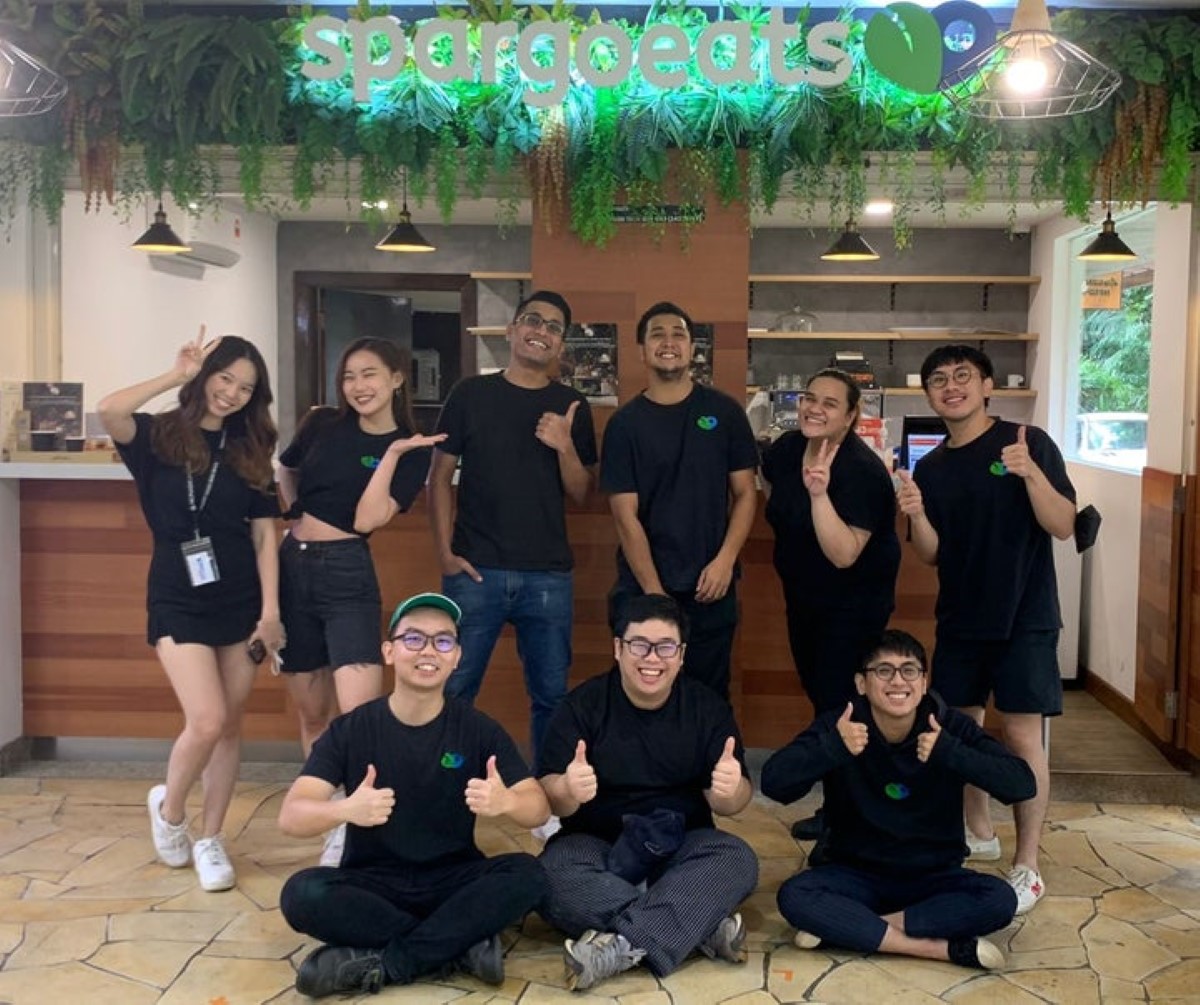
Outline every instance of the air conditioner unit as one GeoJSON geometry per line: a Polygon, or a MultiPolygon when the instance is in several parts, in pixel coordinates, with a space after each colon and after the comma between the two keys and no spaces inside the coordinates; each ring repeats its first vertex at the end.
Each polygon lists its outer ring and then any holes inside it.
{"type": "Polygon", "coordinates": [[[209,215],[194,217],[178,211],[170,215],[170,221],[176,232],[192,250],[176,254],[152,254],[148,256],[151,267],[157,271],[183,278],[201,279],[207,267],[230,268],[241,260],[241,213],[231,209],[222,209],[217,216],[209,215]]]}

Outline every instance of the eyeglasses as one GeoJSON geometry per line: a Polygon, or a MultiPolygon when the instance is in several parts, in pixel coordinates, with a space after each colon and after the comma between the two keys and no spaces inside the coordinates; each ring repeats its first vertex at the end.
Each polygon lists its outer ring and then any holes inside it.
{"type": "Polygon", "coordinates": [[[632,655],[638,658],[646,658],[652,650],[660,659],[667,660],[676,656],[683,648],[683,644],[674,641],[666,640],[653,643],[644,639],[637,638],[633,639],[621,639],[620,641],[632,655]]]}
{"type": "Polygon", "coordinates": [[[936,390],[944,389],[952,382],[956,385],[961,386],[969,384],[977,374],[976,370],[969,366],[962,366],[955,369],[951,374],[947,374],[943,371],[933,373],[926,380],[927,387],[936,390]]]}
{"type": "Polygon", "coordinates": [[[428,643],[432,642],[433,648],[439,653],[446,654],[452,652],[459,645],[457,636],[449,632],[441,632],[431,635],[416,629],[410,629],[395,637],[391,641],[401,643],[405,649],[414,652],[421,652],[428,643]]]}
{"type": "Polygon", "coordinates": [[[516,318],[517,322],[536,330],[544,330],[553,336],[562,337],[565,332],[565,327],[561,322],[546,319],[537,312],[528,312],[516,318]]]}
{"type": "Polygon", "coordinates": [[[915,680],[924,673],[924,669],[920,664],[913,662],[907,662],[898,666],[886,663],[875,664],[867,667],[867,672],[872,674],[880,680],[886,682],[891,682],[898,672],[904,681],[911,682],[915,680]]]}

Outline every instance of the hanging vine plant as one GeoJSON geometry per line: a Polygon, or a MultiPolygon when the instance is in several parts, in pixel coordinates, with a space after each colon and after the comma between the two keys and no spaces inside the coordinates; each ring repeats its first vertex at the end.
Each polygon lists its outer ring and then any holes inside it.
{"type": "MultiPolygon", "coordinates": [[[[750,75],[714,85],[690,59],[677,63],[684,75],[668,88],[648,81],[635,60],[620,81],[588,82],[620,65],[620,46],[592,32],[587,67],[565,63],[566,50],[600,22],[558,2],[551,8],[482,0],[439,11],[432,59],[441,66],[466,65],[467,74],[438,84],[420,71],[411,51],[418,25],[404,26],[407,57],[355,95],[355,57],[385,64],[396,35],[374,34],[367,53],[352,53],[349,33],[335,43],[345,60],[329,80],[307,77],[303,68],[319,56],[303,44],[314,10],[268,19],[172,12],[132,0],[121,9],[99,3],[34,5],[28,0],[0,0],[0,30],[69,80],[69,98],[41,120],[0,121],[0,219],[9,220],[26,199],[56,215],[72,162],[88,207],[168,191],[181,203],[204,203],[233,188],[253,206],[285,195],[303,208],[320,194],[340,194],[353,205],[394,197],[403,171],[415,196],[432,195],[444,219],[452,220],[460,193],[498,192],[508,215],[526,186],[550,217],[563,219],[581,239],[601,245],[613,235],[612,201],[622,190],[639,198],[715,196],[770,212],[783,193],[795,196],[810,222],[817,202],[829,202],[834,216],[856,212],[865,194],[861,164],[870,153],[889,153],[885,187],[898,207],[893,223],[898,246],[909,242],[912,214],[922,203],[945,210],[947,177],[965,177],[968,200],[978,201],[997,183],[1011,208],[1020,200],[1061,201],[1066,211],[1085,218],[1110,187],[1118,201],[1189,198],[1200,126],[1200,19],[1192,15],[1151,16],[1073,11],[1056,17],[1054,29],[1123,74],[1122,88],[1108,104],[1089,115],[1017,125],[966,118],[940,94],[911,94],[883,75],[864,56],[865,23],[843,11],[851,78],[839,87],[775,83],[760,41],[773,13],[763,6],[730,4],[717,12],[729,31],[712,40],[710,15],[679,0],[654,3],[641,23],[613,22],[635,48],[651,27],[668,26],[695,51],[705,38],[717,69],[739,67],[739,44],[754,44],[750,75]],[[543,70],[535,82],[521,72],[522,42],[505,36],[484,59],[483,43],[502,22],[545,29],[525,53],[543,70]],[[561,91],[550,112],[529,102],[530,89],[561,91]],[[918,191],[913,176],[918,157],[931,164],[928,187],[918,191]],[[455,62],[450,29],[468,40],[465,64],[455,62]],[[236,177],[221,174],[230,150],[237,154],[236,177]],[[290,192],[283,193],[277,164],[290,170],[290,192]]],[[[811,14],[802,8],[782,53],[788,67],[807,65],[811,14]]],[[[365,21],[387,10],[360,2],[350,16],[365,21]]]]}

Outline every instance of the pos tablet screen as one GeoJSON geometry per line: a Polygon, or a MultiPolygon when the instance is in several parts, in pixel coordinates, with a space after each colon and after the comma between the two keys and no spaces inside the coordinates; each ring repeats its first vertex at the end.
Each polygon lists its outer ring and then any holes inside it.
{"type": "Polygon", "coordinates": [[[911,472],[922,457],[940,444],[947,434],[947,430],[944,421],[936,416],[918,416],[906,415],[903,421],[901,447],[900,466],[911,472]]]}

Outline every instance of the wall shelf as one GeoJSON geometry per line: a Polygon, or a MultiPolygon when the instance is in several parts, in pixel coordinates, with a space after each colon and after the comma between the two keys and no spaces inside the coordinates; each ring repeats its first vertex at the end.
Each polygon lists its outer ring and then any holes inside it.
{"type": "Polygon", "coordinates": [[[833,340],[846,341],[892,341],[937,342],[958,341],[967,342],[984,341],[1007,342],[1035,342],[1039,340],[1038,333],[1009,333],[942,330],[937,332],[917,332],[913,331],[897,332],[787,332],[765,331],[761,329],[750,329],[747,334],[750,340],[811,341],[833,340]]]}
{"type": "Polygon", "coordinates": [[[749,282],[776,283],[882,284],[968,284],[1021,285],[1032,286],[1040,283],[1040,276],[1018,275],[919,275],[879,274],[848,274],[831,273],[827,274],[750,274],[749,282]]]}
{"type": "MultiPolygon", "coordinates": [[[[871,392],[882,391],[885,395],[894,396],[925,396],[925,391],[920,388],[901,387],[867,388],[863,387],[863,392],[871,392]]],[[[1036,390],[1022,388],[1018,389],[1002,388],[995,388],[989,397],[1022,398],[1035,398],[1037,394],[1036,390]]],[[[771,392],[773,388],[756,385],[746,385],[746,394],[752,395],[760,391],[771,392]]]]}
{"type": "Polygon", "coordinates": [[[490,337],[499,336],[503,336],[507,334],[507,326],[470,326],[466,329],[469,334],[480,336],[486,336],[490,337]]]}
{"type": "Polygon", "coordinates": [[[532,272],[478,272],[472,271],[469,275],[471,279],[482,281],[532,281],[532,272]]]}

